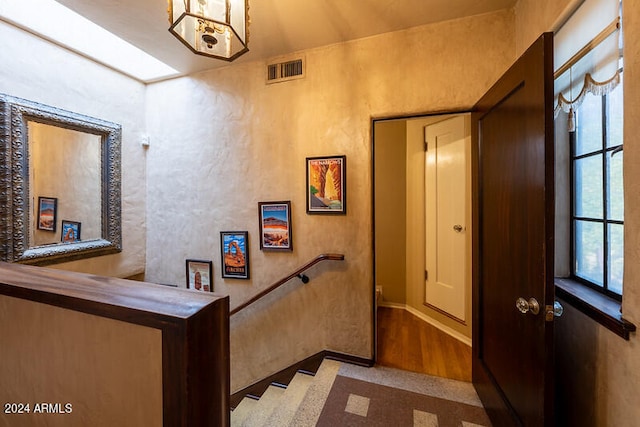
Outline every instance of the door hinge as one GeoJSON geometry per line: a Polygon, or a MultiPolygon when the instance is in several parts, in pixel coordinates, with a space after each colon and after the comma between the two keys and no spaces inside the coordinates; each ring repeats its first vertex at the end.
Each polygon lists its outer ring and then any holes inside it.
{"type": "Polygon", "coordinates": [[[428,281],[428,272],[429,271],[425,270],[425,281],[428,281]]]}
{"type": "Polygon", "coordinates": [[[426,141],[424,144],[424,151],[427,152],[428,150],[428,144],[426,141]]]}

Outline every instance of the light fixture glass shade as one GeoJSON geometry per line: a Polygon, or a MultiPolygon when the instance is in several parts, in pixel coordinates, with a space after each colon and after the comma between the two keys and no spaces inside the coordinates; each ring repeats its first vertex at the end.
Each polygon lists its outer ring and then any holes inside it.
{"type": "Polygon", "coordinates": [[[231,61],[248,51],[248,0],[168,0],[169,4],[168,8],[170,26],[169,31],[173,34],[195,53],[219,59],[231,61]]]}

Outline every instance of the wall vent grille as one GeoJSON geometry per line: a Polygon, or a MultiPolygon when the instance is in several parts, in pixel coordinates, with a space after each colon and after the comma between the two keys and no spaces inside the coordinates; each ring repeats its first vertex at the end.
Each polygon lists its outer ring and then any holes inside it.
{"type": "Polygon", "coordinates": [[[284,62],[271,63],[267,65],[267,84],[303,78],[305,74],[305,68],[303,59],[297,59],[284,62]]]}

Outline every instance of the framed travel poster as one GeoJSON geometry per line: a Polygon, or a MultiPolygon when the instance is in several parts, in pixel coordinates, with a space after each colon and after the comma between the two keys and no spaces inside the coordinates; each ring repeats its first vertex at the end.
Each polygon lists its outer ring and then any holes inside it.
{"type": "Polygon", "coordinates": [[[249,265],[248,242],[248,231],[224,231],[220,233],[221,237],[222,278],[226,278],[249,279],[249,265]]]}
{"type": "Polygon", "coordinates": [[[279,202],[259,202],[260,249],[267,251],[293,251],[292,241],[291,213],[291,206],[290,201],[283,201],[279,202]]]}
{"type": "Polygon", "coordinates": [[[212,271],[212,261],[187,259],[186,262],[186,281],[187,289],[192,289],[196,291],[207,292],[213,292],[212,271]]]}
{"type": "Polygon", "coordinates": [[[62,220],[61,242],[66,243],[75,242],[80,241],[81,237],[81,223],[74,221],[62,220]]]}
{"type": "Polygon", "coordinates": [[[41,230],[50,231],[56,231],[57,203],[57,198],[47,197],[38,197],[38,215],[37,228],[41,230]]]}
{"type": "Polygon", "coordinates": [[[311,157],[306,159],[306,192],[307,214],[346,214],[346,156],[341,156],[319,157],[311,157]]]}

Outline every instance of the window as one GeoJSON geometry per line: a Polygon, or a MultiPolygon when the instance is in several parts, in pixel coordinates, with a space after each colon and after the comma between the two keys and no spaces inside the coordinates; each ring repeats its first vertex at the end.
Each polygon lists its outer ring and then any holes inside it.
{"type": "Polygon", "coordinates": [[[623,268],[624,260],[623,247],[624,208],[622,167],[623,163],[623,89],[621,83],[614,90],[600,97],[588,92],[577,110],[575,131],[571,133],[572,206],[571,215],[572,247],[572,277],[616,299],[621,300],[623,288],[623,268]]]}
{"type": "Polygon", "coordinates": [[[623,287],[624,246],[623,153],[623,20],[620,0],[584,0],[554,35],[555,93],[555,208],[555,272],[556,295],[612,332],[627,340],[637,327],[622,316],[621,306],[623,287]]]}

